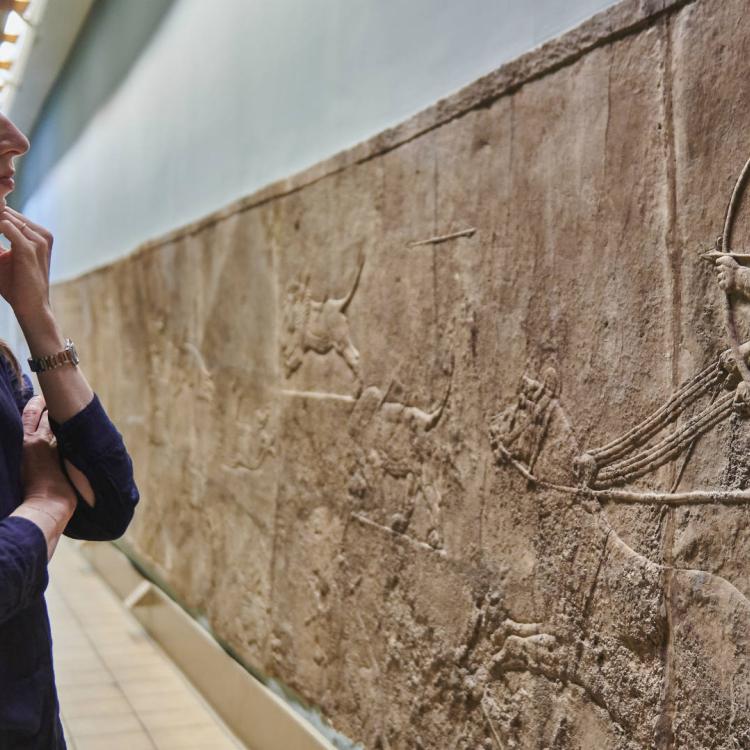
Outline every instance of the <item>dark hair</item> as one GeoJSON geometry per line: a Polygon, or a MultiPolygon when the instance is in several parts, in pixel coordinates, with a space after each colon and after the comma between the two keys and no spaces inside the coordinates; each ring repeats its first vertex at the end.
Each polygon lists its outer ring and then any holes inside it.
{"type": "Polygon", "coordinates": [[[22,383],[22,373],[20,365],[16,357],[8,344],[4,340],[0,339],[0,353],[8,362],[19,383],[22,383]]]}

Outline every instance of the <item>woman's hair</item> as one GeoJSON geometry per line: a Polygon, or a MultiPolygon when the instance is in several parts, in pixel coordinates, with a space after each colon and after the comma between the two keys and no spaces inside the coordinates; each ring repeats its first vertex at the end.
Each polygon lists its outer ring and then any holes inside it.
{"type": "Polygon", "coordinates": [[[4,356],[10,365],[20,384],[22,378],[22,373],[20,365],[16,357],[8,344],[4,340],[0,339],[0,355],[4,356]]]}

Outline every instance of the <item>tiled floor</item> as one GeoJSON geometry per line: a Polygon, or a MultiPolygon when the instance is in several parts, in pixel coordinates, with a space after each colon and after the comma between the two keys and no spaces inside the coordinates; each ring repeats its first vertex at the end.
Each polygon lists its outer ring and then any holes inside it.
{"type": "Polygon", "coordinates": [[[50,564],[50,583],[46,592],[53,634],[53,650],[62,718],[69,750],[237,750],[244,747],[235,739],[158,646],[98,576],[70,539],[62,538],[50,564]]]}

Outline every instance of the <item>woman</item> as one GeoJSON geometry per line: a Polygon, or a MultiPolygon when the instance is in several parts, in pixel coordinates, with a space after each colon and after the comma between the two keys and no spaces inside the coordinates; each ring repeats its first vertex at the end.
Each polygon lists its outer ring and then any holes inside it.
{"type": "Polygon", "coordinates": [[[47,564],[62,533],[75,539],[106,540],[121,537],[132,518],[139,495],[133,479],[132,463],[121,437],[77,365],[77,358],[56,322],[49,300],[49,265],[53,239],[49,232],[5,205],[5,197],[13,190],[13,159],[29,150],[29,140],[4,116],[0,114],[0,231],[11,247],[0,251],[0,295],[10,304],[27,341],[43,395],[34,395],[30,378],[22,373],[8,346],[0,341],[0,590],[0,750],[60,750],[66,748],[54,679],[49,621],[44,595],[48,582],[47,564]]]}

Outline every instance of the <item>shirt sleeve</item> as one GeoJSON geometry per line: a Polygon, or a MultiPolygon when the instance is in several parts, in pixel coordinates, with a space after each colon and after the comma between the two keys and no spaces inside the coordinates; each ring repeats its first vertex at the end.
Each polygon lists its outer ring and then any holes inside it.
{"type": "Polygon", "coordinates": [[[86,476],[94,492],[95,502],[93,507],[76,491],[78,500],[76,508],[63,533],[70,538],[101,541],[116,539],[124,534],[132,518],[139,499],[139,493],[134,481],[133,466],[122,437],[109,418],[96,393],[88,405],[61,424],[50,418],[50,426],[57,439],[61,465],[65,472],[64,459],[68,460],[86,476]]]}
{"type": "Polygon", "coordinates": [[[9,516],[0,521],[0,625],[18,612],[29,606],[46,588],[49,581],[47,563],[47,544],[44,534],[40,528],[27,518],[19,516],[9,516]]]}

